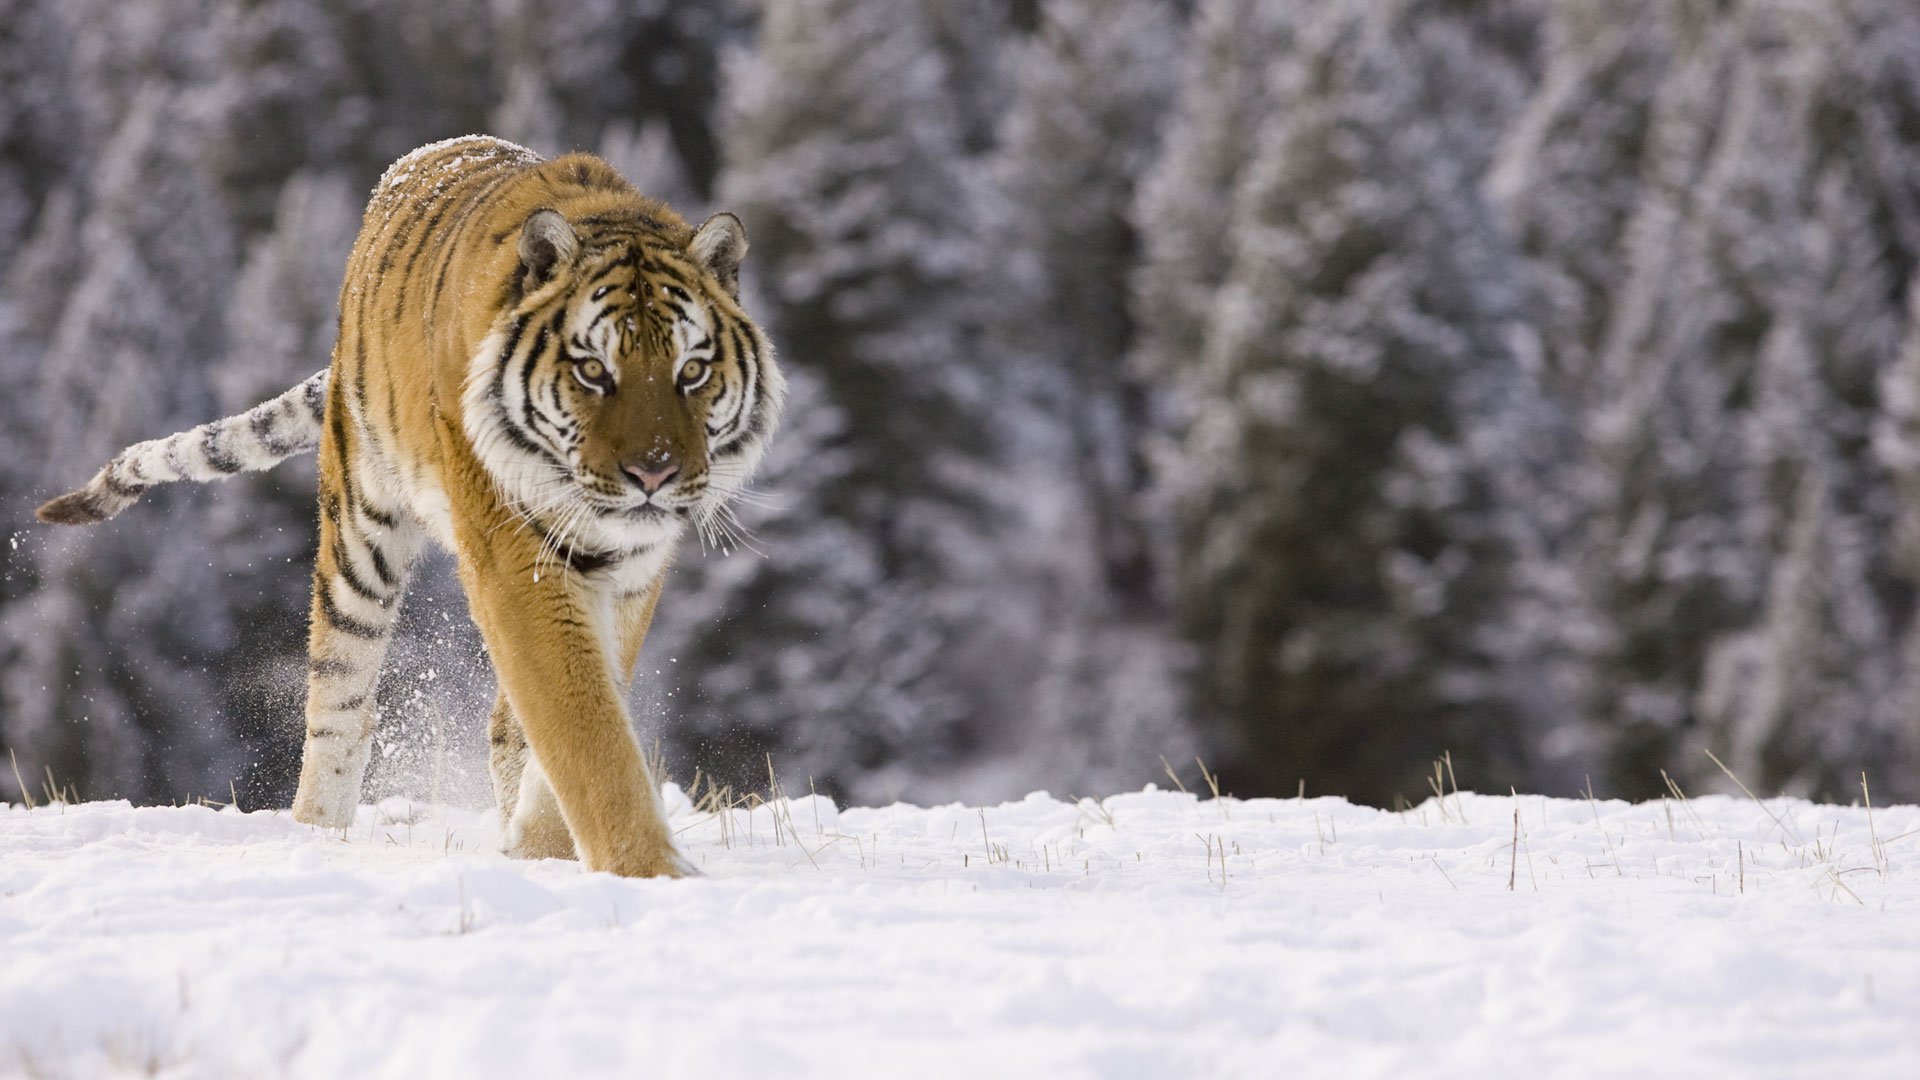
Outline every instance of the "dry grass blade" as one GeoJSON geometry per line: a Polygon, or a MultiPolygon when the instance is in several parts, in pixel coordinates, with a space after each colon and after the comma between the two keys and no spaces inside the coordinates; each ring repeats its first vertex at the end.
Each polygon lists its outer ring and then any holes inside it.
{"type": "Polygon", "coordinates": [[[20,772],[16,757],[13,749],[9,748],[9,756],[16,783],[26,808],[31,811],[37,808],[31,792],[26,784],[20,772]]]}
{"type": "Polygon", "coordinates": [[[44,767],[43,798],[47,803],[64,807],[74,805],[81,801],[76,788],[72,785],[61,785],[55,778],[50,765],[44,767]]]}
{"type": "Polygon", "coordinates": [[[1190,794],[1190,793],[1171,766],[1167,759],[1161,754],[1160,760],[1166,773],[1176,786],[1180,792],[1190,794]]]}
{"type": "Polygon", "coordinates": [[[773,817],[777,844],[781,825],[785,827],[787,834],[815,868],[819,870],[819,864],[798,834],[791,817],[791,799],[786,796],[773,768],[770,752],[765,755],[770,785],[769,807],[773,817]]]}
{"type": "Polygon", "coordinates": [[[1433,773],[1428,779],[1429,788],[1433,792],[1442,820],[1455,819],[1461,824],[1468,824],[1460,798],[1460,791],[1451,762],[1450,750],[1433,761],[1433,773]],[[1453,801],[1450,809],[1445,795],[1450,781],[1453,792],[1453,801]]]}
{"type": "Polygon", "coordinates": [[[1837,873],[1829,867],[1827,873],[1827,881],[1831,883],[1834,889],[1833,899],[1837,901],[1840,893],[1843,892],[1857,904],[1864,907],[1866,903],[1851,888],[1847,886],[1837,873]]]}
{"type": "Polygon", "coordinates": [[[1101,822],[1112,828],[1116,825],[1116,821],[1110,810],[1106,808],[1103,801],[1085,796],[1079,796],[1074,799],[1076,808],[1086,815],[1091,807],[1092,814],[1101,822]]]}
{"type": "Polygon", "coordinates": [[[1796,830],[1763,802],[1709,749],[1703,748],[1704,752],[1722,771],[1780,827],[1785,834],[1793,837],[1795,843],[1803,843],[1796,830]]]}
{"type": "Polygon", "coordinates": [[[1202,759],[1196,755],[1195,761],[1210,792],[1212,801],[1221,811],[1223,819],[1230,819],[1231,815],[1228,805],[1223,799],[1217,775],[1209,770],[1202,759]]]}
{"type": "Polygon", "coordinates": [[[1612,843],[1610,833],[1606,830],[1598,812],[1597,801],[1593,791],[1590,775],[1584,779],[1586,783],[1585,793],[1589,802],[1596,826],[1601,832],[1610,857],[1616,870],[1616,876],[1625,876],[1617,852],[1612,843]]]}
{"type": "Polygon", "coordinates": [[[1208,787],[1212,798],[1217,801],[1222,797],[1217,775],[1211,772],[1200,757],[1196,756],[1195,761],[1201,772],[1204,781],[1208,787]]]}
{"type": "Polygon", "coordinates": [[[1510,787],[1514,802],[1512,839],[1510,850],[1510,864],[1509,887],[1510,893],[1516,891],[1517,874],[1517,859],[1519,847],[1520,829],[1520,818],[1517,791],[1510,787]]]}
{"type": "Polygon", "coordinates": [[[1870,848],[1874,861],[1875,868],[1882,880],[1885,879],[1887,867],[1884,844],[1878,840],[1866,771],[1861,772],[1861,783],[1870,832],[1870,848]]]}
{"type": "Polygon", "coordinates": [[[1693,807],[1690,799],[1677,782],[1662,768],[1660,773],[1667,789],[1680,804],[1702,839],[1706,838],[1706,825],[1693,807]]]}

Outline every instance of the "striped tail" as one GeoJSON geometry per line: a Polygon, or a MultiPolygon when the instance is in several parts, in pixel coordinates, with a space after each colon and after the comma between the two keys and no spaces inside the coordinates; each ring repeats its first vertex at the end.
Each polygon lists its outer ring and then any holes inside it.
{"type": "Polygon", "coordinates": [[[319,446],[330,372],[324,369],[284,393],[241,414],[219,419],[164,438],[139,443],[121,452],[80,489],[47,502],[35,511],[40,522],[74,525],[97,523],[114,517],[153,485],[181,480],[206,481],[222,479],[239,472],[265,470],[294,455],[312,451],[319,446]]]}

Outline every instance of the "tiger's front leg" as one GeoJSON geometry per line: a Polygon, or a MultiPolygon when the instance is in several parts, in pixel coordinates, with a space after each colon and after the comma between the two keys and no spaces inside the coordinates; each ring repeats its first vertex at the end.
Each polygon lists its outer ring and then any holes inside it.
{"type": "Polygon", "coordinates": [[[550,829],[530,835],[528,828],[551,823],[551,810],[538,804],[548,789],[576,853],[588,868],[632,876],[681,876],[688,869],[673,848],[654,785],[629,722],[609,648],[618,648],[615,605],[560,568],[549,565],[536,576],[537,543],[528,529],[508,528],[493,531],[478,523],[461,529],[460,564],[471,610],[486,642],[510,716],[519,720],[528,748],[508,837],[532,857],[564,855],[550,829]]]}
{"type": "MultiPolygon", "coordinates": [[[[496,794],[504,849],[517,858],[574,858],[578,857],[550,784],[536,762],[531,764],[524,730],[503,692],[498,693],[490,718],[490,770],[496,794]]],[[[618,652],[615,682],[623,691],[630,682],[637,656],[651,623],[664,582],[664,572],[644,591],[616,600],[618,652]]]]}

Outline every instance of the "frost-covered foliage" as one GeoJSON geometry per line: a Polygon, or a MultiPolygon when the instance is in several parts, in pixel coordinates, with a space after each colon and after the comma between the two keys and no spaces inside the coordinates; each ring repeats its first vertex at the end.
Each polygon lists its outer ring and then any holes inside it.
{"type": "MultiPolygon", "coordinates": [[[[231,640],[219,574],[211,560],[203,519],[206,492],[185,491],[169,494],[162,507],[179,519],[180,531],[161,545],[131,531],[76,531],[38,539],[31,547],[38,587],[3,613],[10,654],[0,689],[9,740],[31,745],[38,761],[89,790],[120,790],[150,798],[219,789],[237,773],[236,747],[218,724],[192,723],[221,687],[212,667],[231,640]]],[[[231,281],[233,239],[211,177],[194,157],[196,126],[175,89],[155,79],[108,141],[90,178],[96,198],[80,229],[77,273],[42,361],[37,386],[15,386],[35,396],[43,484],[76,462],[103,461],[129,442],[194,422],[212,407],[199,360],[219,353],[219,326],[208,317],[231,281]]]]}
{"type": "Polygon", "coordinates": [[[1893,582],[1885,539],[1894,509],[1891,486],[1868,450],[1901,323],[1899,257],[1882,240],[1874,177],[1852,137],[1861,104],[1850,61],[1864,42],[1845,8],[1754,2],[1725,19],[1676,19],[1670,26],[1675,56],[1653,99],[1643,196],[1627,229],[1626,276],[1611,299],[1588,456],[1595,511],[1586,548],[1589,593],[1599,627],[1585,696],[1617,775],[1644,780],[1665,763],[1717,746],[1769,786],[1834,787],[1911,736],[1913,720],[1895,691],[1896,633],[1907,621],[1908,596],[1893,582]]]}
{"type": "Polygon", "coordinates": [[[1511,124],[1487,182],[1516,240],[1533,260],[1532,276],[1541,304],[1539,319],[1549,375],[1561,396],[1580,404],[1595,377],[1596,360],[1609,300],[1621,284],[1625,224],[1639,201],[1651,99],[1671,45],[1661,15],[1665,0],[1553,0],[1546,14],[1546,65],[1525,110],[1511,124]]]}
{"type": "MultiPolygon", "coordinates": [[[[1722,782],[1709,748],[1757,787],[1836,795],[1870,769],[1877,797],[1920,793],[1920,6],[1909,0],[832,0],[534,3],[529,0],[0,0],[0,379],[0,747],[96,796],[225,794],[274,804],[295,751],[313,516],[309,463],[161,500],[98,531],[56,532],[31,524],[31,510],[122,445],[248,405],[327,362],[341,261],[367,190],[390,160],[425,141],[486,129],[549,153],[592,148],[692,218],[725,208],[746,220],[748,304],[769,326],[794,385],[787,423],[742,518],[759,553],[689,552],[673,575],[635,698],[678,775],[806,778],[864,799],[1130,787],[1199,751],[1243,794],[1333,790],[1382,801],[1425,791],[1420,766],[1449,750],[1464,783],[1655,794],[1663,769],[1693,790],[1722,782]]],[[[472,735],[491,689],[454,586],[438,570],[420,579],[384,703],[383,775],[394,784],[448,783],[440,749],[472,735]]]]}
{"type": "Polygon", "coordinates": [[[1295,47],[1267,84],[1268,106],[1235,191],[1227,274],[1207,316],[1197,356],[1172,377],[1182,432],[1161,463],[1162,482],[1171,498],[1180,624],[1200,642],[1202,708],[1223,717],[1243,749],[1249,781],[1274,790],[1300,775],[1300,761],[1321,762],[1308,779],[1374,799],[1414,791],[1435,747],[1451,747],[1502,786],[1523,776],[1533,751],[1525,698],[1529,640],[1512,632],[1530,524],[1516,504],[1531,431],[1544,412],[1521,355],[1523,282],[1519,262],[1476,190],[1488,150],[1485,122],[1515,108],[1518,79],[1450,17],[1415,5],[1334,7],[1297,28],[1295,47]]]}
{"type": "Polygon", "coordinates": [[[684,168],[703,191],[712,181],[717,159],[711,115],[718,101],[720,44],[738,30],[746,5],[740,0],[690,4],[648,0],[595,0],[557,5],[530,0],[499,0],[490,6],[496,28],[493,91],[499,96],[488,112],[489,130],[545,153],[597,148],[613,129],[651,116],[686,158],[684,168]]]}
{"type": "Polygon", "coordinates": [[[690,723],[667,728],[677,745],[709,745],[707,769],[740,781],[765,773],[768,751],[797,774],[868,796],[903,791],[905,778],[951,768],[968,734],[966,722],[987,709],[972,691],[987,687],[988,643],[996,635],[993,502],[1005,481],[988,417],[997,389],[981,332],[983,270],[981,170],[964,152],[962,125],[931,21],[918,6],[809,0],[765,7],[755,48],[732,57],[722,130],[728,157],[718,200],[751,223],[749,260],[763,320],[808,383],[796,396],[795,421],[764,483],[779,502],[769,513],[745,515],[767,557],[744,554],[731,587],[708,608],[681,612],[674,659],[690,723]],[[772,628],[780,647],[767,649],[756,628],[772,628]]]}
{"type": "Polygon", "coordinates": [[[1152,581],[1140,497],[1146,478],[1141,452],[1152,386],[1125,365],[1135,328],[1127,313],[1128,278],[1140,243],[1130,210],[1138,180],[1152,159],[1171,86],[1178,28],[1162,4],[1149,0],[1115,4],[1062,0],[1049,8],[1037,38],[1020,51],[1014,108],[1008,113],[994,164],[1005,215],[996,253],[1002,261],[996,328],[1013,360],[1012,378],[1020,379],[1043,413],[1062,422],[1029,426],[1026,433],[1047,441],[1030,449],[1059,463],[1073,492],[1086,502],[1089,535],[1069,544],[1097,554],[1094,566],[1118,597],[1135,601],[1149,598],[1152,581]]]}
{"type": "MultiPolygon", "coordinates": [[[[226,715],[264,774],[249,777],[249,795],[265,799],[289,778],[268,764],[285,754],[276,744],[286,736],[286,718],[301,714],[304,705],[309,577],[317,541],[314,460],[303,457],[271,472],[243,474],[209,491],[208,535],[224,574],[219,591],[228,605],[237,635],[255,646],[230,653],[221,679],[226,715]]],[[[206,366],[216,414],[241,412],[299,382],[325,363],[333,344],[340,272],[360,222],[361,192],[337,175],[298,173],[281,183],[272,228],[253,241],[239,269],[225,317],[226,347],[219,363],[206,366]]]]}
{"type": "Polygon", "coordinates": [[[1227,268],[1233,196],[1249,160],[1249,144],[1273,100],[1269,94],[1270,74],[1288,55],[1301,6],[1269,0],[1205,0],[1189,30],[1180,90],[1157,163],[1143,180],[1135,216],[1141,231],[1142,256],[1135,277],[1137,293],[1134,309],[1141,324],[1135,362],[1148,380],[1169,380],[1191,365],[1227,268]]]}
{"type": "Polygon", "coordinates": [[[1592,647],[1589,712],[1606,726],[1613,772],[1646,779],[1679,751],[1679,740],[1698,724],[1694,696],[1703,684],[1705,657],[1717,640],[1756,619],[1765,576],[1765,542],[1759,474],[1743,436],[1743,397],[1750,397],[1767,316],[1757,295],[1744,291],[1737,260],[1761,254],[1768,236],[1748,237],[1735,156],[1719,151],[1764,135],[1770,119],[1755,115],[1750,92],[1735,109],[1734,81],[1744,70],[1732,20],[1674,27],[1677,56],[1656,90],[1649,121],[1645,190],[1626,229],[1626,277],[1612,298],[1597,374],[1601,386],[1590,419],[1591,536],[1585,546],[1587,589],[1601,632],[1592,647]]]}
{"type": "Polygon", "coordinates": [[[992,331],[1008,365],[999,402],[1017,451],[1025,535],[1004,561],[1006,574],[1020,578],[1021,636],[1042,644],[1034,693],[1020,727],[1007,735],[1022,744],[1032,787],[1064,771],[1082,772],[1098,788],[1138,778],[1142,763],[1155,761],[1181,714],[1163,595],[1153,563],[1145,443],[1154,388],[1126,363],[1136,335],[1126,304],[1140,240],[1130,212],[1139,179],[1152,161],[1173,83],[1181,29],[1159,0],[1062,0],[1047,7],[1036,36],[1015,53],[1015,88],[992,165],[1002,207],[995,252],[1001,261],[992,331]]]}
{"type": "MultiPolygon", "coordinates": [[[[31,507],[127,444],[253,404],[328,363],[341,273],[367,191],[390,159],[423,142],[484,127],[505,102],[506,73],[532,54],[563,106],[586,120],[579,134],[658,160],[660,131],[684,121],[688,134],[669,167],[683,178],[697,160],[710,181],[713,56],[721,30],[739,23],[731,8],[570,6],[570,20],[542,17],[543,39],[528,38],[519,8],[482,2],[409,6],[293,0],[268,4],[238,0],[13,0],[0,13],[0,254],[0,373],[14,390],[0,397],[0,526],[9,545],[0,551],[0,743],[32,778],[46,769],[89,794],[165,799],[238,792],[251,803],[285,799],[287,771],[297,753],[314,514],[311,462],[201,490],[166,491],[142,518],[107,529],[57,533],[31,523],[31,507]],[[561,62],[593,43],[596,71],[561,62]]],[[[404,704],[427,674],[438,674],[443,708],[483,711],[491,691],[455,586],[440,572],[415,582],[416,607],[395,650],[404,667],[382,692],[390,724],[410,725],[422,708],[404,704]]]]}

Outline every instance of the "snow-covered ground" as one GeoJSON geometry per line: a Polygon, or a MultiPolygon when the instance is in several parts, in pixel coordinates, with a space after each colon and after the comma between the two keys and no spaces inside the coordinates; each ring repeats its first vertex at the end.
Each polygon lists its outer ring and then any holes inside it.
{"type": "Polygon", "coordinates": [[[283,814],[104,803],[0,810],[0,1075],[241,1077],[734,1076],[1697,1076],[1920,1077],[1920,807],[1861,808],[1724,798],[1635,805],[1526,797],[1515,799],[1467,795],[1392,814],[1333,799],[1218,801],[1154,790],[1075,804],[1041,796],[994,807],[844,809],[813,797],[716,818],[668,790],[680,841],[707,876],[691,881],[623,881],[563,862],[515,863],[495,853],[488,814],[383,803],[344,834],[298,826],[283,814]]]}

